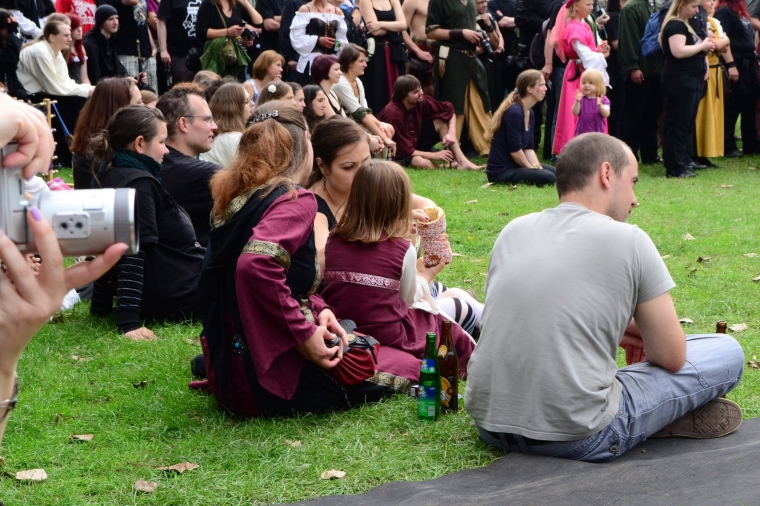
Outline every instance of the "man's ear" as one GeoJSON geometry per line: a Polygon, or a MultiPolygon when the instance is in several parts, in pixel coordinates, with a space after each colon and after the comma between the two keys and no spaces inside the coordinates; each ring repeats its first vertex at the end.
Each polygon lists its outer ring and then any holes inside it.
{"type": "Polygon", "coordinates": [[[181,116],[177,122],[177,126],[179,130],[183,133],[187,133],[189,129],[188,126],[188,122],[187,118],[181,116]]]}
{"type": "Polygon", "coordinates": [[[598,171],[598,175],[602,188],[607,189],[611,188],[612,183],[611,181],[612,177],[613,169],[609,162],[603,162],[598,171]]]}

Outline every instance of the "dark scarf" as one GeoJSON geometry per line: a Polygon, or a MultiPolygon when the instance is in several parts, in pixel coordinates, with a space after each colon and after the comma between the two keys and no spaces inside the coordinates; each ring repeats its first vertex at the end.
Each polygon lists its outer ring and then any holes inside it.
{"type": "MultiPolygon", "coordinates": [[[[157,162],[152,158],[146,155],[137,153],[130,150],[117,150],[114,157],[111,161],[111,167],[117,167],[132,168],[145,171],[149,173],[154,177],[160,181],[158,175],[161,170],[161,164],[157,162]]],[[[98,173],[101,174],[107,170],[108,162],[102,162],[99,166],[98,173]]]]}

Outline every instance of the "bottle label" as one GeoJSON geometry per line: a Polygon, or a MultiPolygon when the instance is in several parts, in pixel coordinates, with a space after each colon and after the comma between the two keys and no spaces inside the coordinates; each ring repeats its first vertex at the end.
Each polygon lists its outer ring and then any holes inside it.
{"type": "Polygon", "coordinates": [[[449,381],[443,376],[441,376],[440,403],[442,407],[449,407],[449,403],[453,390],[449,381]]]}
{"type": "Polygon", "coordinates": [[[421,373],[437,373],[437,360],[433,359],[423,359],[421,362],[421,367],[420,369],[421,373]]]}
{"type": "Polygon", "coordinates": [[[433,386],[420,386],[418,396],[418,415],[423,418],[435,418],[437,389],[433,386]]]}
{"type": "Polygon", "coordinates": [[[438,349],[438,356],[441,357],[445,357],[448,351],[446,345],[441,345],[438,349]]]}

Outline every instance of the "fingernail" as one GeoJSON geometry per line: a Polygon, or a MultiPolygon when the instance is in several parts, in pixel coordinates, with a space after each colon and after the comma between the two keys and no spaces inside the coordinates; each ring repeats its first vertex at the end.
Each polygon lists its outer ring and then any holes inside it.
{"type": "Polygon", "coordinates": [[[42,221],[43,217],[41,213],[37,207],[33,206],[32,208],[31,206],[30,212],[34,220],[38,222],[42,221]]]}
{"type": "Polygon", "coordinates": [[[126,246],[125,246],[121,254],[121,256],[123,256],[127,254],[129,252],[130,248],[128,245],[126,246]]]}

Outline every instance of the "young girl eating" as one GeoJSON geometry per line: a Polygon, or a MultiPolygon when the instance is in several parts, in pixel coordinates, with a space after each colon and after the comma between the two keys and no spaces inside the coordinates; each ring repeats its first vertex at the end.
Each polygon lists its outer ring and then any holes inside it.
{"type": "MultiPolygon", "coordinates": [[[[426,332],[434,332],[440,336],[444,319],[436,301],[430,294],[429,285],[444,266],[443,262],[431,268],[417,265],[416,249],[407,239],[412,231],[412,193],[410,181],[403,168],[395,163],[374,159],[363,163],[356,173],[349,195],[345,214],[326,244],[323,299],[343,318],[354,320],[358,330],[377,339],[381,346],[376,375],[371,381],[405,392],[419,378],[419,365],[424,353],[426,332]]],[[[462,374],[466,374],[468,361],[475,344],[470,336],[455,324],[452,331],[462,374]]]]}

